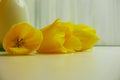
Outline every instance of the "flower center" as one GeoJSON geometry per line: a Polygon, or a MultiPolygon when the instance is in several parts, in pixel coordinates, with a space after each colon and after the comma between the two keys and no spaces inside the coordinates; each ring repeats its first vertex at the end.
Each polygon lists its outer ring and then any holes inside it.
{"type": "Polygon", "coordinates": [[[24,43],[23,39],[17,39],[16,45],[18,48],[22,46],[24,43]]]}

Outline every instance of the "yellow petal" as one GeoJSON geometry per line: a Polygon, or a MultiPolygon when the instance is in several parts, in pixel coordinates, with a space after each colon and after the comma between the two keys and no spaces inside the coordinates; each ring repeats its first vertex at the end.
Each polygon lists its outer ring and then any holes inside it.
{"type": "Polygon", "coordinates": [[[80,50],[84,50],[92,48],[98,41],[99,39],[97,35],[96,34],[95,30],[91,28],[88,26],[84,28],[83,27],[85,26],[81,25],[78,25],[80,26],[75,26],[74,35],[78,37],[80,40],[82,45],[82,49],[80,50]]]}
{"type": "Polygon", "coordinates": [[[22,55],[30,53],[30,50],[29,50],[25,48],[10,48],[10,49],[13,55],[14,54],[18,54],[18,55],[22,54],[22,55]]]}
{"type": "Polygon", "coordinates": [[[76,37],[72,35],[72,36],[68,38],[70,39],[67,39],[64,45],[67,49],[69,53],[70,52],[75,52],[77,50],[81,50],[82,46],[80,41],[79,38],[76,37]]]}
{"type": "Polygon", "coordinates": [[[90,26],[83,24],[78,24],[74,26],[80,28],[77,30],[81,30],[80,29],[84,31],[88,31],[94,33],[96,33],[96,30],[90,26]]]}

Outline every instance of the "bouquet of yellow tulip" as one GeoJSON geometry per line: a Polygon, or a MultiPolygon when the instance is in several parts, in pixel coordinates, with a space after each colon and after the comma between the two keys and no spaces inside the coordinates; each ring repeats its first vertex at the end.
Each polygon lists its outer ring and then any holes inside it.
{"type": "Polygon", "coordinates": [[[10,54],[29,54],[33,52],[33,51],[37,51],[39,53],[50,53],[48,54],[55,53],[67,53],[78,52],[86,50],[91,48],[97,43],[99,39],[97,35],[96,34],[96,30],[91,27],[88,26],[83,24],[75,24],[71,22],[61,22],[60,19],[56,19],[52,24],[46,25],[48,26],[41,28],[43,29],[38,30],[34,28],[28,23],[20,23],[12,26],[11,28],[6,35],[3,41],[3,46],[6,51],[10,54]]]}

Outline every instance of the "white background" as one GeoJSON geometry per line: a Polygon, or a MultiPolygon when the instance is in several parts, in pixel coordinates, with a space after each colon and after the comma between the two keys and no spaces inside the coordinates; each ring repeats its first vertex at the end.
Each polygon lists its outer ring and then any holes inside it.
{"type": "Polygon", "coordinates": [[[48,24],[52,22],[57,18],[61,18],[64,21],[72,21],[76,23],[83,23],[89,25],[93,27],[97,30],[97,32],[101,39],[98,45],[120,45],[120,10],[120,0],[25,0],[28,6],[29,11],[30,15],[31,23],[37,27],[38,28],[43,27],[48,24]]]}

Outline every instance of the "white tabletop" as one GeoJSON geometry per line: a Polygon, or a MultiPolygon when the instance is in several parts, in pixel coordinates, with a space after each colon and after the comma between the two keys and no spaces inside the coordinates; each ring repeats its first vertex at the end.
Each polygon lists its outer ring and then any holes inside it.
{"type": "Polygon", "coordinates": [[[98,65],[97,66],[98,69],[96,69],[97,73],[97,79],[95,80],[120,80],[120,47],[95,47],[94,49],[95,57],[96,59],[94,60],[96,60],[98,65]]]}
{"type": "Polygon", "coordinates": [[[45,55],[27,56],[0,56],[0,78],[3,78],[1,80],[120,80],[120,47],[96,47],[92,50],[94,51],[79,52],[81,53],[68,54],[50,55],[45,55]]]}

